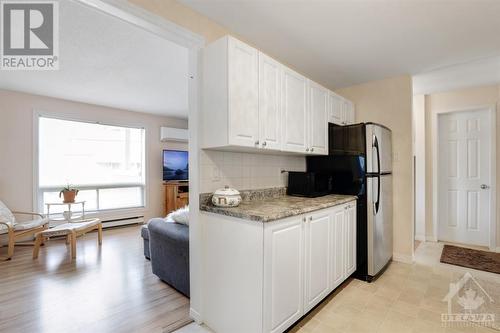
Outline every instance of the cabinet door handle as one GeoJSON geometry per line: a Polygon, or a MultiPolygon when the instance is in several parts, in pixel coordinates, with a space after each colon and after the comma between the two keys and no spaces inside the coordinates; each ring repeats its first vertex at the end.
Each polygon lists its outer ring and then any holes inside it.
{"type": "Polygon", "coordinates": [[[306,152],[309,152],[309,148],[306,148],[306,152]]]}
{"type": "Polygon", "coordinates": [[[313,152],[314,150],[314,148],[311,148],[310,151],[313,152]]]}
{"type": "Polygon", "coordinates": [[[303,217],[303,222],[306,222],[306,217],[303,217]]]}
{"type": "Polygon", "coordinates": [[[256,140],[255,143],[255,145],[258,145],[259,144],[259,140],[256,140]]]}
{"type": "Polygon", "coordinates": [[[265,140],[262,144],[262,146],[266,146],[267,144],[265,140]]]}
{"type": "Polygon", "coordinates": [[[313,216],[309,217],[309,221],[312,221],[313,218],[311,217],[313,216]]]}

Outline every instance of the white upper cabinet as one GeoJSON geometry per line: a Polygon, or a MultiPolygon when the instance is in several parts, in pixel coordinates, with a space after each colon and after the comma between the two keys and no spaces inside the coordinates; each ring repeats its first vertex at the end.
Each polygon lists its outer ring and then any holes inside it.
{"type": "Polygon", "coordinates": [[[321,86],[312,81],[309,81],[309,98],[310,102],[309,123],[309,144],[305,151],[314,154],[328,154],[328,123],[329,101],[329,91],[321,86]]]}
{"type": "Polygon", "coordinates": [[[281,148],[281,64],[262,53],[259,53],[259,140],[260,147],[267,149],[280,150],[281,148]]]}
{"type": "Polygon", "coordinates": [[[308,104],[307,95],[308,79],[288,68],[283,67],[282,76],[282,149],[289,152],[306,153],[308,142],[308,104]]]}
{"type": "Polygon", "coordinates": [[[346,100],[345,99],[343,104],[344,116],[344,124],[347,125],[354,124],[355,122],[355,115],[354,104],[350,101],[346,100]]]}
{"type": "Polygon", "coordinates": [[[341,97],[331,92],[329,94],[329,122],[339,125],[343,125],[344,112],[343,109],[344,106],[341,97]]]}
{"type": "Polygon", "coordinates": [[[328,151],[328,123],[345,124],[354,122],[354,107],[351,103],[274,60],[256,49],[230,36],[226,36],[203,48],[202,100],[200,122],[202,135],[201,148],[237,151],[255,151],[264,150],[279,151],[302,154],[326,155],[328,151]]]}
{"type": "Polygon", "coordinates": [[[233,38],[228,38],[228,63],[229,67],[228,71],[229,107],[229,144],[249,147],[254,147],[259,139],[259,113],[258,96],[259,92],[258,83],[258,51],[251,47],[233,38]]]}
{"type": "Polygon", "coordinates": [[[340,96],[330,91],[329,101],[330,99],[329,112],[329,122],[339,125],[347,125],[354,124],[355,120],[355,116],[354,105],[351,101],[347,100],[340,96]]]}

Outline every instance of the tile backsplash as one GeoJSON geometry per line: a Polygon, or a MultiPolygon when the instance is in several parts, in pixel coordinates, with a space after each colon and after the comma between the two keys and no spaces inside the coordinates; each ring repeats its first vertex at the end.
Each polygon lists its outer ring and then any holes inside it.
{"type": "Polygon", "coordinates": [[[287,173],[281,173],[281,170],[294,171],[305,171],[306,167],[305,156],[272,155],[264,154],[240,153],[207,150],[200,150],[200,193],[211,192],[226,185],[241,190],[287,186],[287,173]]]}

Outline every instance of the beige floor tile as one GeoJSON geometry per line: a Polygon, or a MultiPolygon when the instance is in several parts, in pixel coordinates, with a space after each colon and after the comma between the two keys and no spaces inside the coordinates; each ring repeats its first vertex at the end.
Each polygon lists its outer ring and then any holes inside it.
{"type": "Polygon", "coordinates": [[[393,321],[388,318],[386,318],[386,320],[378,327],[377,332],[384,333],[411,333],[412,329],[412,327],[403,325],[399,322],[397,321],[393,321]]]}
{"type": "Polygon", "coordinates": [[[420,309],[418,305],[412,304],[399,300],[398,300],[392,305],[391,310],[394,311],[399,312],[399,313],[407,315],[414,318],[417,318],[418,314],[418,313],[420,309]]]}
{"type": "Polygon", "coordinates": [[[343,332],[326,324],[322,323],[318,324],[314,329],[313,331],[312,329],[312,333],[341,333],[343,332]]]}
{"type": "MultiPolygon", "coordinates": [[[[500,333],[490,328],[476,327],[461,328],[457,327],[442,327],[441,314],[447,312],[447,304],[442,300],[448,292],[450,282],[456,282],[466,272],[464,268],[440,264],[439,258],[442,245],[437,244],[431,245],[424,242],[419,247],[415,264],[392,263],[380,278],[371,283],[353,279],[348,281],[344,286],[326,301],[309,320],[304,320],[304,324],[290,333],[321,333],[325,332],[334,333],[340,332],[344,333],[369,332],[392,333],[390,332],[406,333],[500,333]]],[[[483,272],[481,277],[500,283],[498,276],[483,272]]]]}

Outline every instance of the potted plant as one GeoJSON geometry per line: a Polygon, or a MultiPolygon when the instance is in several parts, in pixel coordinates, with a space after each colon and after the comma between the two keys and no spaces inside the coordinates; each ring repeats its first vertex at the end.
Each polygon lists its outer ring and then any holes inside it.
{"type": "Polygon", "coordinates": [[[69,184],[61,190],[59,194],[60,199],[61,198],[61,194],[64,198],[63,203],[73,203],[75,202],[75,198],[77,195],[79,191],[78,189],[71,187],[69,184]]]}

